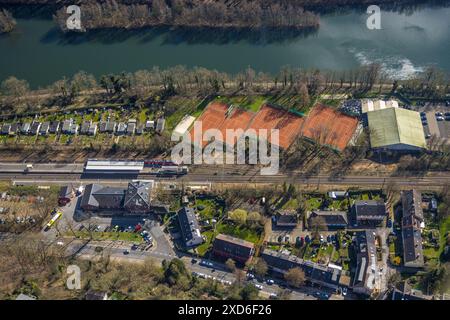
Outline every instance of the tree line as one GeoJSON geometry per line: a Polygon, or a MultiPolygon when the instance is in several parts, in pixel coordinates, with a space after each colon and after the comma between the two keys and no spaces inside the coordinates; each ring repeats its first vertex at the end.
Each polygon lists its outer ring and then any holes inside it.
{"type": "MultiPolygon", "coordinates": [[[[80,2],[82,17],[82,31],[109,28],[120,28],[133,29],[151,26],[160,26],[226,28],[259,28],[263,27],[276,28],[294,28],[319,27],[319,16],[305,10],[293,2],[256,1],[252,0],[231,1],[227,0],[211,1],[199,0],[195,1],[189,0],[154,0],[150,2],[106,0],[98,1],[80,2]]],[[[62,30],[67,31],[67,22],[68,15],[65,7],[58,9],[54,17],[62,30]]]]}

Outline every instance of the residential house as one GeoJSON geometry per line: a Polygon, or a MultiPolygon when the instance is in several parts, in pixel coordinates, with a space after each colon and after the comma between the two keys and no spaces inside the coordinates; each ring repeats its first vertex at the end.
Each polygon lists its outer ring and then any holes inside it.
{"type": "Polygon", "coordinates": [[[136,128],[135,134],[138,135],[142,135],[144,131],[144,126],[142,125],[138,125],[136,128]]]}
{"type": "Polygon", "coordinates": [[[155,124],[153,120],[147,120],[145,124],[145,131],[149,131],[154,129],[155,128],[155,124]]]}
{"type": "Polygon", "coordinates": [[[402,207],[402,222],[401,226],[402,230],[403,257],[404,267],[421,268],[424,266],[424,261],[421,230],[424,225],[424,220],[421,199],[422,196],[420,192],[416,190],[412,190],[408,191],[403,191],[401,195],[402,207]]]}
{"type": "Polygon", "coordinates": [[[108,297],[107,292],[102,291],[98,291],[90,290],[86,293],[85,298],[87,300],[108,300],[108,297]]]}
{"type": "Polygon", "coordinates": [[[51,121],[50,123],[49,132],[50,134],[54,134],[58,133],[59,128],[60,126],[60,122],[58,121],[51,121]]]}
{"type": "Polygon", "coordinates": [[[352,208],[352,212],[354,221],[354,226],[372,228],[382,225],[387,217],[387,210],[385,204],[382,200],[359,200],[354,203],[352,208]]]}
{"type": "Polygon", "coordinates": [[[50,122],[46,121],[47,122],[43,122],[39,130],[39,135],[43,135],[44,136],[48,134],[50,125],[50,122]]]}
{"type": "Polygon", "coordinates": [[[178,212],[178,220],[182,236],[183,246],[187,249],[191,249],[196,247],[204,242],[203,238],[200,232],[200,228],[198,222],[194,209],[187,207],[182,207],[178,212]]]}
{"type": "Polygon", "coordinates": [[[101,121],[99,124],[99,132],[101,133],[105,133],[106,131],[107,122],[105,121],[101,121]]]}
{"type": "Polygon", "coordinates": [[[1,131],[0,133],[3,135],[9,135],[10,133],[11,124],[8,124],[6,123],[2,125],[1,131]]]}
{"type": "Polygon", "coordinates": [[[165,127],[165,119],[163,118],[159,118],[157,121],[156,125],[156,129],[155,129],[157,133],[162,133],[165,127]]]}
{"type": "Polygon", "coordinates": [[[36,297],[29,295],[25,295],[27,294],[20,293],[16,298],[15,300],[36,300],[36,297]]]}
{"type": "Polygon", "coordinates": [[[97,132],[97,123],[91,123],[89,127],[88,134],[88,135],[93,136],[95,136],[97,132]]]}
{"type": "Polygon", "coordinates": [[[250,260],[254,253],[254,244],[248,241],[233,237],[224,234],[220,234],[216,236],[213,245],[213,255],[217,257],[225,260],[229,258],[234,260],[235,262],[243,264],[250,260]]]}
{"type": "Polygon", "coordinates": [[[78,124],[76,124],[72,118],[71,118],[63,121],[61,132],[65,134],[69,134],[73,135],[77,133],[78,131],[78,124]]]}
{"type": "Polygon", "coordinates": [[[106,126],[106,130],[104,130],[108,133],[115,133],[117,125],[115,121],[107,121],[106,126]]]}
{"type": "Polygon", "coordinates": [[[29,133],[31,127],[31,123],[27,122],[28,123],[23,123],[21,127],[20,128],[20,132],[25,135],[29,133]]]}
{"type": "Polygon", "coordinates": [[[126,133],[128,135],[133,135],[135,133],[136,127],[136,123],[130,122],[127,124],[126,133]]]}
{"type": "Polygon", "coordinates": [[[40,129],[41,125],[41,123],[36,121],[33,121],[30,128],[29,133],[31,135],[37,135],[40,129]]]}
{"type": "Polygon", "coordinates": [[[347,212],[341,211],[321,211],[318,210],[311,212],[307,220],[308,222],[308,228],[312,230],[312,229],[316,228],[324,230],[332,230],[345,229],[348,224],[347,216],[347,212]]]}
{"type": "Polygon", "coordinates": [[[18,123],[12,123],[10,129],[10,133],[8,134],[13,135],[15,135],[19,133],[20,129],[20,124],[18,123]]]}
{"type": "Polygon", "coordinates": [[[425,295],[422,291],[414,289],[405,281],[403,281],[395,287],[392,293],[391,299],[394,300],[433,300],[433,296],[427,295],[425,295]]]}
{"type": "Polygon", "coordinates": [[[294,228],[296,227],[298,223],[298,219],[295,210],[294,212],[288,211],[278,211],[278,212],[273,218],[274,226],[278,227],[279,228],[294,228]]]}
{"type": "Polygon", "coordinates": [[[116,135],[124,135],[126,131],[127,125],[125,123],[121,122],[120,122],[117,127],[116,135]]]}
{"type": "Polygon", "coordinates": [[[87,135],[89,131],[90,125],[91,127],[92,121],[90,120],[84,120],[82,124],[80,130],[80,134],[85,135],[87,135]]]}
{"type": "Polygon", "coordinates": [[[283,253],[268,249],[265,249],[261,254],[261,258],[265,261],[269,269],[273,272],[283,274],[294,268],[299,268],[303,270],[306,278],[309,282],[334,289],[341,287],[347,286],[344,275],[342,273],[342,268],[336,265],[330,264],[328,266],[304,260],[294,255],[283,253]]]}
{"type": "Polygon", "coordinates": [[[377,271],[377,263],[375,239],[374,231],[369,230],[356,232],[355,245],[354,245],[356,257],[356,269],[352,283],[353,292],[357,293],[369,295],[374,291],[377,271]]]}

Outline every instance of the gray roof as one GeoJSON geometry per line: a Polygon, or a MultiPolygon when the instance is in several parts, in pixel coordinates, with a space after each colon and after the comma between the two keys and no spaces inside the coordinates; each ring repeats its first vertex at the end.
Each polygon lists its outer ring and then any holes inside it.
{"type": "Polygon", "coordinates": [[[123,202],[125,194],[125,188],[105,187],[98,184],[90,184],[87,185],[82,198],[81,203],[81,207],[85,207],[87,206],[99,209],[110,209],[114,208],[118,209],[122,207],[123,202]]]}
{"type": "Polygon", "coordinates": [[[200,232],[200,228],[193,208],[184,207],[178,211],[178,219],[183,239],[184,244],[186,248],[191,248],[199,245],[203,243],[203,239],[200,232]]]}
{"type": "Polygon", "coordinates": [[[306,261],[294,255],[281,253],[268,249],[264,249],[261,257],[272,270],[283,273],[291,269],[296,268],[302,269],[309,280],[314,282],[318,282],[327,286],[334,287],[339,285],[340,278],[342,273],[340,269],[329,266],[323,265],[309,261],[306,261]]]}
{"type": "Polygon", "coordinates": [[[324,226],[331,227],[337,227],[346,226],[348,222],[347,219],[347,212],[341,211],[313,211],[309,217],[308,219],[308,223],[310,226],[315,223],[316,220],[320,219],[320,222],[324,224],[324,226]]]}
{"type": "Polygon", "coordinates": [[[141,211],[146,212],[150,210],[150,195],[152,188],[152,183],[148,182],[140,181],[133,181],[128,184],[128,188],[125,194],[124,207],[128,210],[133,212],[137,211],[141,211]]]}
{"type": "Polygon", "coordinates": [[[412,190],[410,191],[403,191],[401,195],[403,215],[402,220],[402,227],[403,259],[405,267],[424,267],[424,262],[421,231],[420,225],[423,221],[423,212],[421,206],[421,193],[416,190],[412,190]]]}
{"type": "Polygon", "coordinates": [[[51,120],[49,129],[50,133],[56,133],[58,131],[60,124],[60,122],[58,121],[52,121],[51,120]]]}
{"type": "Polygon", "coordinates": [[[357,219],[365,219],[369,220],[374,219],[382,219],[387,216],[385,203],[381,200],[359,200],[354,202],[354,208],[356,215],[357,219]]]}
{"type": "Polygon", "coordinates": [[[83,122],[81,126],[80,133],[83,134],[87,134],[89,130],[90,124],[91,126],[92,121],[88,121],[87,120],[83,121],[83,122]]]}
{"type": "Polygon", "coordinates": [[[357,287],[364,288],[367,293],[373,291],[373,285],[374,277],[371,271],[373,265],[377,263],[376,253],[375,238],[373,232],[369,230],[356,232],[356,239],[355,243],[357,266],[356,271],[354,275],[353,282],[353,287],[357,287]]]}

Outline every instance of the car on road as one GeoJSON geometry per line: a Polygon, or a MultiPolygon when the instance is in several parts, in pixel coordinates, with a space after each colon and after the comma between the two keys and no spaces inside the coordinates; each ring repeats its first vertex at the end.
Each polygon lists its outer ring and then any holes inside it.
{"type": "Polygon", "coordinates": [[[127,249],[125,249],[123,252],[124,255],[127,255],[131,252],[127,249]]]}
{"type": "Polygon", "coordinates": [[[275,281],[271,279],[267,279],[266,282],[267,284],[272,285],[276,282],[275,281]]]}
{"type": "Polygon", "coordinates": [[[343,287],[342,290],[342,295],[345,296],[346,296],[348,292],[346,287],[343,287]]]}

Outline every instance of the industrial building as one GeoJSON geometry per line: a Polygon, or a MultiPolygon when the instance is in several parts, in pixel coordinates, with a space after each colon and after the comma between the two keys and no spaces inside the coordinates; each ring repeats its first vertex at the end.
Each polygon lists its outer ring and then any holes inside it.
{"type": "Polygon", "coordinates": [[[168,206],[154,203],[152,200],[153,181],[133,181],[129,183],[127,188],[105,186],[98,184],[90,184],[86,186],[81,202],[80,206],[84,211],[96,213],[100,215],[123,214],[138,214],[161,213],[168,213],[168,206]]]}
{"type": "Polygon", "coordinates": [[[417,112],[400,108],[387,108],[374,111],[367,112],[368,123],[370,134],[370,143],[372,148],[376,149],[396,151],[419,151],[426,148],[426,144],[424,132],[419,113],[417,112]]]}

